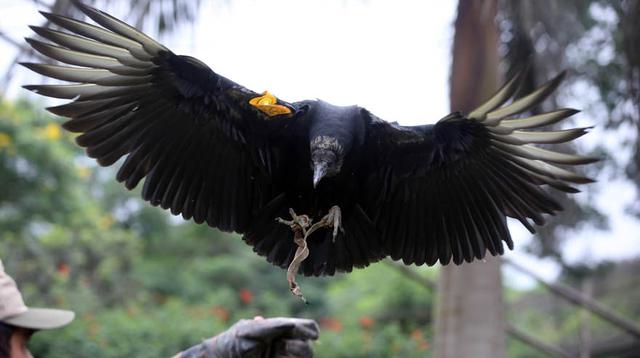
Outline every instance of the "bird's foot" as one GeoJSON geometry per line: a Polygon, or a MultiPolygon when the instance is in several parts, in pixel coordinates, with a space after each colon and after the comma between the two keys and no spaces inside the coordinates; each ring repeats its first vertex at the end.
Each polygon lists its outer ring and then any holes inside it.
{"type": "Polygon", "coordinates": [[[329,227],[333,228],[332,238],[334,243],[339,231],[344,233],[344,229],[342,226],[342,219],[341,210],[339,206],[335,205],[330,208],[328,212],[321,220],[314,224],[307,230],[306,234],[307,236],[318,229],[324,227],[329,227]]]}
{"type": "Polygon", "coordinates": [[[291,220],[286,220],[279,217],[275,219],[279,223],[289,226],[294,234],[294,242],[298,247],[292,260],[287,270],[287,280],[289,284],[290,290],[294,295],[300,298],[303,302],[308,303],[303,295],[300,287],[296,282],[295,277],[301,264],[309,255],[309,250],[307,246],[306,240],[308,236],[307,228],[311,225],[311,219],[306,215],[297,215],[294,210],[290,207],[289,212],[292,218],[291,220]]]}
{"type": "Polygon", "coordinates": [[[315,231],[324,227],[333,227],[333,241],[335,241],[339,230],[343,232],[341,210],[338,206],[333,206],[325,216],[315,224],[311,225],[312,220],[306,215],[297,215],[291,207],[288,212],[291,216],[291,220],[287,220],[279,217],[275,219],[278,223],[289,226],[294,234],[294,242],[298,247],[294,256],[287,270],[287,279],[291,292],[302,300],[307,303],[298,284],[295,279],[297,273],[301,264],[309,256],[309,250],[307,244],[307,238],[315,231]]]}
{"type": "Polygon", "coordinates": [[[291,227],[293,231],[298,230],[302,230],[304,235],[311,224],[311,219],[306,215],[297,215],[294,210],[290,207],[289,212],[292,219],[290,220],[286,220],[277,216],[276,220],[277,222],[291,227]]]}

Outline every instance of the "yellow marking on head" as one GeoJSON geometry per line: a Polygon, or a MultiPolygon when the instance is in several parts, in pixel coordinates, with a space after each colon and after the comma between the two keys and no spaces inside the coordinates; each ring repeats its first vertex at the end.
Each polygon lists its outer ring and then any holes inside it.
{"type": "Polygon", "coordinates": [[[290,114],[292,113],[291,109],[283,105],[277,104],[277,98],[273,95],[267,91],[264,91],[261,96],[256,97],[251,99],[248,104],[250,104],[270,117],[278,115],[286,114],[290,114]]]}

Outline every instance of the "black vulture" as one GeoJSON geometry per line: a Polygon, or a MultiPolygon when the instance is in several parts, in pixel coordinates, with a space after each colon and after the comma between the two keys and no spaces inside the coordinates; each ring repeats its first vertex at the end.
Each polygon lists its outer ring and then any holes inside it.
{"type": "Polygon", "coordinates": [[[560,109],[523,118],[517,116],[544,100],[561,83],[563,73],[522,98],[510,102],[519,85],[521,75],[510,79],[495,95],[469,114],[453,112],[432,125],[403,126],[388,122],[357,106],[339,107],[318,99],[289,103],[269,93],[256,93],[218,74],[197,59],[176,54],[138,30],[101,11],[74,1],[78,8],[100,26],[51,13],[42,13],[50,23],[69,32],[43,27],[31,27],[40,36],[51,43],[27,38],[30,45],[44,56],[73,66],[27,63],[22,64],[40,74],[74,84],[58,85],[32,85],[24,87],[44,96],[73,100],[66,104],[47,108],[54,114],[70,118],[62,127],[79,135],[76,140],[100,165],[110,166],[125,156],[116,178],[131,190],[144,178],[142,199],[182,216],[224,231],[242,233],[244,241],[273,264],[285,268],[291,263],[297,248],[289,229],[275,220],[287,216],[290,208],[314,219],[328,218],[328,225],[309,236],[309,256],[299,268],[304,275],[331,275],[367,265],[389,256],[406,264],[429,265],[467,262],[504,253],[503,242],[511,249],[513,245],[506,223],[506,216],[518,219],[531,232],[546,221],[544,216],[563,209],[545,187],[570,193],[579,191],[570,185],[592,181],[560,166],[593,163],[595,158],[555,152],[530,145],[567,142],[586,134],[587,128],[547,131],[523,131],[555,123],[578,112],[572,109],[560,109]]]}

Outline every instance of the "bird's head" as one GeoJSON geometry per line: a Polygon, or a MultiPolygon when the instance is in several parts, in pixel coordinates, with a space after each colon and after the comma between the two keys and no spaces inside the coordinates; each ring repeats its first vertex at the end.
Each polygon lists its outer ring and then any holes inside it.
{"type": "Polygon", "coordinates": [[[311,165],[313,173],[313,186],[316,187],[323,178],[335,176],[339,173],[343,163],[344,155],[343,147],[336,138],[328,136],[317,136],[310,142],[311,161],[311,165]]]}

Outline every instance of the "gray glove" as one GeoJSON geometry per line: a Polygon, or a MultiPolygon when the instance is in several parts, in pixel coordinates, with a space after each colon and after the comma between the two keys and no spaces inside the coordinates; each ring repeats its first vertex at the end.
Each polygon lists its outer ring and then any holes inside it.
{"type": "Polygon", "coordinates": [[[312,358],[313,354],[309,340],[316,340],[319,335],[319,330],[316,322],[308,319],[288,318],[277,318],[259,319],[241,320],[227,330],[212,338],[205,341],[201,344],[190,348],[182,353],[182,358],[283,358],[287,357],[312,358]]]}

